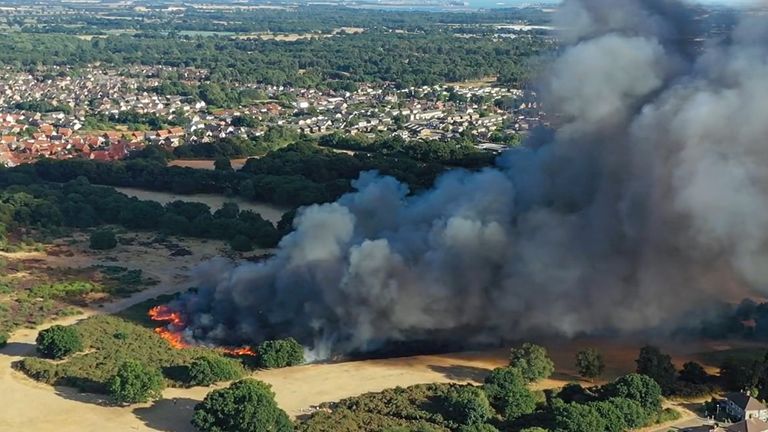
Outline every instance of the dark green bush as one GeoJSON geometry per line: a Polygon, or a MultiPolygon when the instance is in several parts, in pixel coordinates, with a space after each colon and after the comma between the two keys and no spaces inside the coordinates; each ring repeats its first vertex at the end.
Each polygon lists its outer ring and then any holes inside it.
{"type": "Polygon", "coordinates": [[[287,338],[278,340],[266,341],[260,344],[257,349],[258,357],[257,355],[259,367],[270,368],[278,368],[298,365],[304,363],[304,351],[302,346],[293,338],[287,338]]]}
{"type": "Polygon", "coordinates": [[[47,329],[40,331],[36,340],[38,352],[44,357],[54,359],[60,359],[79,351],[83,351],[83,342],[79,333],[75,328],[55,325],[47,329]]]}

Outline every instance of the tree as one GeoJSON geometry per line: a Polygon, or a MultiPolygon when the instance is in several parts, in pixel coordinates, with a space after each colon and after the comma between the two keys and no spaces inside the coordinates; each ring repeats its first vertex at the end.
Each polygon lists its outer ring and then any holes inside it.
{"type": "Polygon", "coordinates": [[[246,379],[234,383],[227,388],[212,391],[195,408],[192,424],[202,432],[250,432],[254,431],[273,432],[288,432],[293,430],[293,425],[285,412],[278,407],[274,399],[274,394],[268,384],[252,379],[246,379]]]}
{"type": "Polygon", "coordinates": [[[493,411],[485,394],[480,388],[469,385],[460,387],[449,393],[446,398],[446,403],[450,418],[455,422],[461,425],[469,426],[483,424],[493,415],[493,411]]]}
{"type": "Polygon", "coordinates": [[[228,381],[240,378],[243,374],[242,368],[238,363],[233,360],[220,357],[211,356],[207,356],[193,360],[189,367],[189,384],[197,386],[208,386],[221,381],[228,381]]]}
{"type": "Polygon", "coordinates": [[[764,375],[766,367],[762,362],[748,359],[729,358],[722,363],[719,374],[725,388],[734,391],[752,390],[758,387],[761,377],[764,375]]]}
{"type": "Polygon", "coordinates": [[[262,342],[257,349],[259,365],[266,368],[278,368],[298,365],[304,363],[304,351],[302,346],[293,338],[280,339],[262,342]]]}
{"type": "Polygon", "coordinates": [[[2,348],[6,346],[8,342],[9,338],[9,334],[7,332],[1,331],[0,332],[0,348],[2,348]]]}
{"type": "Polygon", "coordinates": [[[55,325],[47,329],[40,331],[36,339],[37,347],[38,352],[44,357],[54,359],[61,359],[73,353],[83,350],[83,343],[80,335],[74,327],[67,327],[59,325],[55,325]]]}
{"type": "Polygon", "coordinates": [[[642,348],[636,361],[637,367],[637,373],[648,376],[655,380],[666,395],[673,389],[677,373],[670,356],[662,353],[657,347],[648,345],[642,348]]]}
{"type": "Polygon", "coordinates": [[[603,419],[593,406],[587,404],[565,403],[560,402],[555,405],[553,411],[555,430],[557,432],[606,432],[606,419],[603,419]]]}
{"type": "Polygon", "coordinates": [[[589,404],[605,422],[605,432],[623,432],[630,428],[625,423],[623,414],[618,409],[615,405],[608,401],[597,401],[589,404]]]}
{"type": "Polygon", "coordinates": [[[601,375],[604,370],[605,366],[604,362],[600,353],[593,348],[588,348],[578,352],[576,356],[576,367],[580,376],[590,379],[593,379],[601,375]]]}
{"type": "Polygon", "coordinates": [[[547,378],[554,372],[554,365],[549,357],[545,348],[531,343],[524,343],[519,347],[511,349],[510,358],[510,366],[518,369],[525,380],[530,383],[547,378]]]}
{"type": "Polygon", "coordinates": [[[240,252],[248,252],[253,250],[253,245],[250,239],[244,235],[238,234],[230,240],[230,247],[234,250],[240,252]]]}
{"type": "Polygon", "coordinates": [[[623,421],[627,428],[634,429],[646,425],[648,422],[651,414],[637,401],[625,398],[614,397],[606,400],[621,414],[623,421]]]}
{"type": "Polygon", "coordinates": [[[127,360],[119,365],[117,372],[107,381],[107,385],[109,393],[115,402],[123,404],[141,403],[160,398],[165,385],[165,381],[159,369],[147,366],[135,360],[127,360]]]}
{"type": "Polygon", "coordinates": [[[519,370],[511,367],[496,368],[486,377],[483,389],[494,408],[507,420],[513,420],[523,415],[528,414],[534,411],[536,404],[534,396],[526,386],[526,383],[519,370]]]}
{"type": "MultiPolygon", "coordinates": [[[[458,432],[500,432],[497,428],[489,424],[484,423],[482,424],[475,424],[471,425],[463,426],[458,429],[458,432]]],[[[407,432],[413,432],[415,431],[407,430],[407,432]]]]}
{"type": "Polygon", "coordinates": [[[89,248],[96,250],[107,250],[115,248],[117,245],[117,240],[115,234],[111,230],[105,229],[100,229],[102,230],[97,230],[91,233],[90,238],[90,243],[89,248]]]}
{"type": "Polygon", "coordinates": [[[625,398],[636,401],[645,409],[649,412],[657,412],[661,409],[662,395],[661,389],[657,382],[648,376],[639,374],[633,373],[621,377],[606,387],[606,393],[607,397],[612,397],[625,398]]]}
{"type": "Polygon", "coordinates": [[[679,377],[681,381],[693,384],[704,384],[708,381],[709,377],[704,368],[698,363],[691,361],[684,363],[682,370],[679,373],[679,377]]]}
{"type": "Polygon", "coordinates": [[[227,157],[219,157],[214,160],[214,169],[218,171],[233,171],[233,168],[230,159],[227,157]]]}

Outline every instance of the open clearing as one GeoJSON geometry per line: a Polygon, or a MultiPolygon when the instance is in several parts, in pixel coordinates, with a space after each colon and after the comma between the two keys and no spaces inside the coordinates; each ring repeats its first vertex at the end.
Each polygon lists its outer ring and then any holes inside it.
{"type": "Polygon", "coordinates": [[[237,203],[241,210],[249,210],[259,214],[266,220],[276,224],[289,209],[271,204],[246,201],[236,197],[229,197],[213,194],[196,194],[184,195],[165,192],[151,191],[137,188],[119,187],[114,187],[115,190],[124,194],[130,197],[135,197],[141,200],[147,200],[159,202],[163,205],[178,200],[182,201],[203,203],[207,205],[214,211],[220,209],[224,203],[231,202],[237,203]]]}
{"type": "MultiPolygon", "coordinates": [[[[192,168],[199,169],[214,170],[214,166],[215,160],[211,159],[176,159],[168,162],[168,166],[175,166],[192,168]]],[[[239,159],[231,159],[230,162],[234,170],[240,170],[245,164],[248,158],[241,158],[239,159]]]]}

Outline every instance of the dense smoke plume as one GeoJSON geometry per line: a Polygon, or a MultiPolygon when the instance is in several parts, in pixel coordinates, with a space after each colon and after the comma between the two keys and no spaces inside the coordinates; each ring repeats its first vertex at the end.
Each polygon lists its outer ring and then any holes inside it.
{"type": "Polygon", "coordinates": [[[395,179],[367,172],[354,182],[355,191],[330,204],[306,207],[295,220],[295,232],[283,239],[275,256],[265,262],[232,266],[223,260],[207,263],[198,270],[199,292],[178,302],[190,319],[189,337],[222,343],[257,343],[268,338],[294,336],[320,356],[376,348],[382,343],[446,336],[483,340],[523,337],[535,333],[570,335],[602,331],[637,331],[697,318],[696,307],[727,297],[734,287],[756,290],[768,286],[768,87],[768,27],[762,18],[745,19],[730,35],[706,42],[701,39],[697,8],[670,0],[566,0],[559,21],[567,46],[542,80],[547,110],[559,114],[557,132],[533,135],[524,148],[504,153],[495,167],[476,172],[457,170],[443,174],[432,189],[415,195],[395,179]]]}

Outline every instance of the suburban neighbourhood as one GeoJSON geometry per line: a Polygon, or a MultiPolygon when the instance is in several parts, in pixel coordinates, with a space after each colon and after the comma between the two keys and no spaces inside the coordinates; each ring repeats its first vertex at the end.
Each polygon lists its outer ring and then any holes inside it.
{"type": "Polygon", "coordinates": [[[286,128],[302,134],[315,135],[337,132],[351,134],[396,135],[406,139],[444,140],[470,133],[474,137],[479,148],[498,151],[518,142],[529,129],[548,122],[540,109],[535,92],[496,86],[482,82],[459,86],[444,85],[399,89],[391,85],[362,84],[349,91],[293,88],[279,86],[253,85],[249,90],[262,100],[231,108],[214,107],[197,97],[160,94],[157,89],[166,74],[171,74],[186,86],[198,86],[206,77],[206,71],[188,68],[182,69],[157,66],[129,66],[119,70],[94,65],[87,74],[75,74],[65,68],[50,68],[32,73],[3,70],[0,74],[0,134],[0,163],[11,166],[32,162],[40,158],[114,160],[126,157],[131,152],[152,143],[171,148],[181,145],[214,141],[235,136],[250,138],[261,136],[271,128],[286,128]]]}

